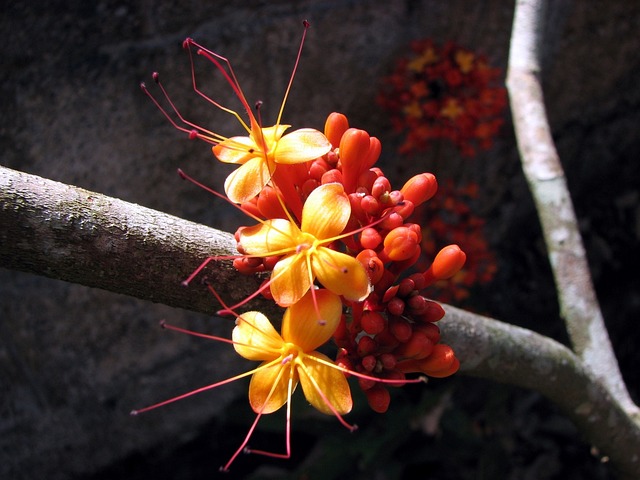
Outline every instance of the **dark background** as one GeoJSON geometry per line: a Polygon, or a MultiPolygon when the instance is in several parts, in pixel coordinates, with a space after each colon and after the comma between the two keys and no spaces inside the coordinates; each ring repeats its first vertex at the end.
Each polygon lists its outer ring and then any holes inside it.
{"type": "MultiPolygon", "coordinates": [[[[219,190],[229,168],[214,162],[206,144],[190,141],[172,129],[138,88],[157,69],[176,103],[196,121],[231,135],[239,130],[233,120],[203,102],[190,88],[188,60],[180,45],[187,35],[231,59],[248,100],[263,99],[266,119],[274,120],[293,64],[305,17],[312,25],[283,120],[294,125],[321,128],[328,112],[339,111],[383,141],[383,164],[398,188],[411,173],[433,171],[437,177],[477,181],[482,189],[475,208],[487,219],[486,236],[499,259],[495,281],[474,291],[472,308],[565,341],[535,212],[520,170],[509,115],[494,148],[469,161],[443,143],[410,163],[393,154],[398,141],[374,100],[383,78],[412,39],[451,40],[486,55],[493,66],[506,67],[513,8],[511,0],[360,1],[234,2],[96,1],[6,2],[0,2],[0,99],[0,164],[100,192],[232,232],[242,222],[231,209],[176,177],[178,167],[219,190]]],[[[228,336],[231,323],[105,292],[2,269],[0,287],[0,477],[14,479],[118,478],[169,479],[212,477],[240,443],[253,417],[246,399],[246,383],[238,383],[133,419],[129,411],[248,369],[227,346],[161,331],[156,325],[163,318],[183,326],[228,336]]],[[[637,271],[640,230],[639,117],[640,88],[637,27],[640,15],[638,2],[549,1],[542,77],[549,118],[574,200],[607,325],[631,393],[638,400],[637,346],[640,302],[637,271]]],[[[281,478],[289,471],[293,478],[421,478],[605,479],[613,475],[554,406],[536,394],[462,376],[396,392],[388,415],[371,414],[361,398],[349,420],[360,424],[360,431],[349,435],[334,419],[317,414],[297,395],[294,404],[293,459],[288,462],[241,456],[228,477],[281,478]]],[[[254,444],[284,446],[283,417],[276,414],[260,425],[254,444]]],[[[216,99],[231,101],[231,90],[223,84],[211,84],[216,99]]]]}

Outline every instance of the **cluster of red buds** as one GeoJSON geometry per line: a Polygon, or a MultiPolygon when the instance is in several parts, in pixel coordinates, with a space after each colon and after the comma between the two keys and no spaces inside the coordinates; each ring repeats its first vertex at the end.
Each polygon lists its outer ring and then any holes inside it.
{"type": "Polygon", "coordinates": [[[469,298],[473,286],[491,283],[497,270],[497,261],[494,253],[490,248],[484,232],[485,222],[473,209],[473,200],[478,197],[479,187],[475,182],[457,185],[450,180],[439,183],[440,194],[418,208],[413,216],[422,226],[422,249],[427,259],[437,253],[439,245],[450,243],[464,245],[467,258],[465,265],[451,278],[438,282],[430,288],[430,294],[440,301],[449,303],[454,302],[459,303],[469,298]]]}
{"type": "Polygon", "coordinates": [[[506,91],[502,84],[502,70],[489,66],[486,58],[451,42],[438,46],[430,39],[416,40],[410,45],[411,53],[408,57],[399,59],[392,74],[383,80],[383,87],[377,98],[378,102],[389,114],[393,129],[406,135],[399,151],[404,154],[412,154],[424,150],[437,139],[448,139],[466,156],[473,156],[477,150],[490,148],[503,122],[502,114],[507,102],[506,91]]]}
{"type": "MultiPolygon", "coordinates": [[[[435,323],[444,316],[444,310],[439,304],[423,296],[424,290],[437,282],[454,276],[464,264],[467,255],[456,245],[449,245],[438,252],[429,266],[416,270],[423,255],[423,228],[418,224],[407,221],[417,207],[431,199],[439,188],[435,176],[427,172],[414,176],[400,190],[395,190],[380,168],[374,167],[381,150],[380,141],[363,130],[350,128],[346,116],[332,112],[325,123],[325,134],[333,147],[329,153],[299,168],[278,169],[287,173],[287,180],[265,188],[256,198],[242,204],[242,209],[262,218],[287,218],[281,198],[296,216],[295,205],[302,205],[309,194],[321,184],[336,183],[342,184],[351,204],[351,216],[345,231],[355,232],[338,240],[334,248],[343,250],[357,258],[365,268],[373,290],[364,301],[345,302],[350,309],[333,336],[340,350],[336,362],[350,370],[360,372],[376,378],[402,380],[406,373],[419,372],[432,377],[445,377],[456,372],[460,365],[451,347],[440,343],[440,332],[435,323]]],[[[390,399],[387,384],[359,377],[359,385],[364,390],[372,410],[386,412],[390,399]]],[[[239,257],[233,263],[240,272],[249,273],[271,270],[281,257],[239,257]]],[[[269,289],[262,289],[264,294],[269,295],[269,289]]],[[[244,226],[235,235],[239,238],[244,226]]]]}

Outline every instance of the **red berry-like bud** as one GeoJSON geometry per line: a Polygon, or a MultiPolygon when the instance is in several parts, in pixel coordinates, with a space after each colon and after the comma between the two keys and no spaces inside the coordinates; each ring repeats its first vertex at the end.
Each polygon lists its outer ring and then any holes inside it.
{"type": "Polygon", "coordinates": [[[413,177],[407,181],[401,190],[405,199],[411,201],[416,206],[417,206],[433,197],[436,192],[438,187],[436,179],[434,175],[430,173],[423,173],[413,177]]]}
{"type": "Polygon", "coordinates": [[[361,200],[361,204],[362,210],[370,215],[377,215],[380,210],[380,204],[376,198],[371,195],[365,195],[361,200]]]}
{"type": "Polygon", "coordinates": [[[387,215],[380,223],[379,228],[390,231],[394,229],[403,225],[404,221],[403,217],[398,213],[393,211],[387,215]]]}
{"type": "Polygon", "coordinates": [[[428,301],[421,295],[414,295],[407,300],[407,304],[408,308],[413,316],[422,314],[428,307],[428,301]]]}
{"type": "Polygon", "coordinates": [[[394,370],[397,363],[397,360],[395,355],[390,353],[384,353],[379,356],[379,360],[384,370],[394,370]]]}
{"type": "Polygon", "coordinates": [[[408,296],[415,288],[415,282],[410,278],[405,278],[400,281],[398,290],[397,295],[404,298],[408,296]]]}
{"type": "Polygon", "coordinates": [[[365,391],[365,395],[370,406],[375,412],[380,413],[385,413],[388,409],[390,402],[390,395],[387,389],[381,385],[378,384],[365,391]]]}
{"type": "Polygon", "coordinates": [[[371,195],[377,198],[381,197],[384,194],[390,192],[391,188],[391,184],[387,178],[383,176],[380,176],[375,179],[371,191],[371,195]]]}
{"type": "Polygon", "coordinates": [[[410,275],[407,279],[411,279],[414,283],[415,287],[416,288],[414,289],[419,291],[426,287],[426,283],[424,277],[422,273],[415,273],[410,275]]]}
{"type": "Polygon", "coordinates": [[[374,355],[368,355],[364,357],[363,357],[361,361],[361,364],[364,370],[368,372],[372,372],[376,366],[377,362],[377,361],[374,355]]]}
{"type": "Polygon", "coordinates": [[[394,317],[389,320],[389,330],[398,341],[402,342],[406,342],[411,336],[413,332],[412,325],[405,319],[401,317],[394,317]]]}
{"type": "Polygon", "coordinates": [[[405,307],[405,303],[401,298],[395,297],[388,302],[387,307],[388,312],[392,315],[399,316],[404,312],[405,307]]]}
{"type": "Polygon", "coordinates": [[[358,343],[357,352],[358,356],[362,357],[374,353],[378,347],[377,342],[372,338],[368,336],[362,336],[358,343]]]}
{"type": "Polygon", "coordinates": [[[308,173],[309,177],[315,180],[320,181],[322,177],[327,171],[331,169],[330,165],[323,159],[316,159],[310,164],[308,173]]]}
{"type": "Polygon", "coordinates": [[[361,246],[366,249],[374,249],[378,247],[382,242],[382,238],[379,232],[375,228],[369,227],[361,231],[360,242],[361,246]]]}
{"type": "Polygon", "coordinates": [[[327,118],[324,129],[325,135],[334,148],[339,146],[342,137],[349,127],[348,120],[346,116],[340,113],[332,112],[327,118]]]}
{"type": "Polygon", "coordinates": [[[401,215],[403,219],[407,219],[412,215],[415,209],[413,202],[409,200],[403,200],[396,205],[393,211],[401,215]]]}
{"type": "Polygon", "coordinates": [[[331,169],[323,174],[321,180],[321,184],[334,183],[343,183],[343,174],[337,169],[331,169]]]}
{"type": "Polygon", "coordinates": [[[460,249],[458,245],[450,245],[440,250],[440,251],[436,256],[430,268],[425,273],[425,279],[428,280],[433,279],[438,280],[450,278],[456,274],[462,267],[466,260],[466,254],[460,249]]]}
{"type": "Polygon", "coordinates": [[[397,339],[391,332],[389,328],[385,328],[385,329],[374,337],[378,345],[386,350],[390,350],[396,347],[399,343],[397,339]]]}
{"type": "Polygon", "coordinates": [[[413,313],[412,317],[418,321],[425,322],[436,322],[440,320],[444,317],[445,313],[444,309],[439,303],[424,299],[424,307],[421,313],[413,313]]]}
{"type": "Polygon", "coordinates": [[[408,259],[415,255],[417,249],[419,250],[420,246],[419,242],[420,240],[417,234],[410,228],[402,226],[394,229],[384,238],[384,251],[388,258],[394,261],[400,261],[408,259]]]}
{"type": "Polygon", "coordinates": [[[383,331],[386,326],[386,322],[384,317],[380,313],[368,310],[365,310],[360,321],[362,329],[368,334],[373,335],[377,334],[383,331]]]}

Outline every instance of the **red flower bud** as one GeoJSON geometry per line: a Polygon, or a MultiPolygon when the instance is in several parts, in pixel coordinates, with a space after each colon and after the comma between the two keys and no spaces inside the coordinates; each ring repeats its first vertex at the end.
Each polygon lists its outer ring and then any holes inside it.
{"type": "Polygon", "coordinates": [[[423,173],[413,177],[406,182],[401,191],[405,199],[413,202],[414,206],[417,206],[433,197],[436,192],[438,187],[436,179],[434,175],[430,173],[423,173]]]}
{"type": "Polygon", "coordinates": [[[360,321],[362,329],[368,334],[373,335],[377,334],[381,332],[385,329],[386,325],[385,319],[380,313],[368,310],[365,310],[360,321]]]}
{"type": "Polygon", "coordinates": [[[357,181],[360,174],[366,167],[365,164],[370,146],[370,136],[366,131],[349,127],[342,136],[339,146],[340,158],[344,180],[344,187],[347,194],[355,191],[357,181]]]}
{"type": "Polygon", "coordinates": [[[349,127],[348,120],[346,116],[340,113],[332,112],[327,118],[324,129],[325,135],[334,148],[339,146],[342,137],[349,127]]]}
{"type": "Polygon", "coordinates": [[[413,331],[410,338],[406,342],[401,344],[394,352],[398,356],[408,359],[411,358],[417,360],[423,359],[431,355],[434,348],[434,345],[430,338],[424,333],[419,331],[413,331]]]}
{"type": "Polygon", "coordinates": [[[363,265],[371,283],[373,285],[377,284],[383,276],[385,270],[382,261],[378,257],[375,251],[371,249],[367,249],[361,251],[355,258],[363,265]]]}
{"type": "Polygon", "coordinates": [[[411,336],[413,332],[412,325],[405,319],[401,317],[395,317],[390,319],[389,324],[389,329],[399,342],[406,342],[411,336]]]}
{"type": "Polygon", "coordinates": [[[466,254],[460,249],[458,245],[450,245],[440,250],[429,269],[425,273],[425,279],[429,280],[432,279],[438,280],[451,278],[453,276],[462,268],[466,260],[466,254]]]}
{"type": "Polygon", "coordinates": [[[362,336],[358,342],[357,353],[361,357],[374,353],[378,347],[376,341],[372,338],[368,336],[362,336]]]}
{"type": "Polygon", "coordinates": [[[370,406],[375,412],[380,413],[385,413],[389,407],[390,401],[390,395],[387,389],[379,384],[377,384],[365,391],[365,395],[370,406]]]}
{"type": "Polygon", "coordinates": [[[438,377],[443,376],[447,376],[455,372],[457,368],[455,365],[457,361],[454,351],[450,346],[443,344],[436,344],[430,356],[417,362],[418,368],[425,374],[438,377]]]}
{"type": "Polygon", "coordinates": [[[267,219],[284,218],[284,219],[288,218],[283,208],[282,204],[279,200],[277,191],[272,187],[267,185],[263,189],[257,199],[257,206],[262,216],[267,219]]]}
{"type": "Polygon", "coordinates": [[[388,302],[387,307],[388,312],[392,315],[396,315],[397,316],[401,315],[404,311],[405,307],[405,303],[401,298],[395,297],[388,302]]]}

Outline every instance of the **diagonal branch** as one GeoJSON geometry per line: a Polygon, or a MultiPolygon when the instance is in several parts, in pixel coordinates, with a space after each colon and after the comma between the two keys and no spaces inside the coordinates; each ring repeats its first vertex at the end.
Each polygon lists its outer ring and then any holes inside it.
{"type": "MultiPolygon", "coordinates": [[[[179,287],[180,283],[207,255],[232,255],[235,251],[231,235],[143,207],[35,176],[0,167],[0,266],[21,270],[133,296],[195,311],[210,313],[214,310],[211,295],[204,286],[196,284],[189,288],[179,287]]],[[[640,478],[640,428],[605,388],[570,350],[554,341],[526,330],[445,305],[448,317],[442,322],[443,336],[456,350],[466,373],[539,391],[558,404],[576,423],[588,440],[610,458],[627,478],[640,478]]],[[[256,289],[261,280],[239,275],[227,262],[212,262],[204,274],[215,280],[216,287],[226,298],[241,299],[256,289]]],[[[256,302],[251,306],[273,314],[276,307],[270,302],[256,302]]]]}
{"type": "Polygon", "coordinates": [[[587,367],[609,388],[612,394],[628,412],[636,415],[640,413],[630,397],[618,366],[594,289],[584,247],[563,171],[552,137],[545,110],[543,95],[539,79],[540,69],[540,45],[542,41],[544,0],[517,0],[511,40],[507,81],[516,135],[524,172],[534,199],[539,216],[556,285],[561,312],[574,350],[587,367]]]}

